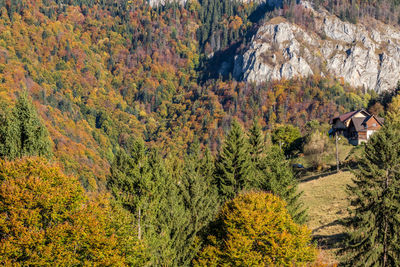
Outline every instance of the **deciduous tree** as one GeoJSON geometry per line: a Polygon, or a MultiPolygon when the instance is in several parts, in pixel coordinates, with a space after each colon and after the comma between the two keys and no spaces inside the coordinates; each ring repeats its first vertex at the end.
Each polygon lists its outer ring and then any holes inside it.
{"type": "Polygon", "coordinates": [[[96,265],[109,266],[143,262],[139,256],[145,251],[133,234],[128,236],[118,220],[123,219],[122,214],[119,219],[114,217],[114,211],[106,197],[88,198],[85,194],[84,190],[76,178],[65,175],[56,167],[39,158],[26,158],[10,162],[0,160],[0,261],[2,265],[96,265]]]}
{"type": "Polygon", "coordinates": [[[240,193],[236,198],[225,203],[220,212],[216,221],[214,234],[208,237],[208,245],[199,254],[197,258],[194,262],[194,266],[268,266],[272,265],[281,266],[288,266],[299,265],[309,263],[314,261],[316,256],[316,249],[311,243],[311,233],[306,226],[300,226],[294,222],[286,208],[286,203],[270,193],[260,192],[240,193]]]}

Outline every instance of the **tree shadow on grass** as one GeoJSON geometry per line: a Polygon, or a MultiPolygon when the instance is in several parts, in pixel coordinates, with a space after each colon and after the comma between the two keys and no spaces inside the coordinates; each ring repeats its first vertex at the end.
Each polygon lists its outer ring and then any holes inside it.
{"type": "MultiPolygon", "coordinates": [[[[313,240],[317,242],[319,247],[326,249],[335,249],[340,248],[344,241],[348,235],[347,233],[343,232],[342,233],[330,234],[325,235],[319,234],[313,235],[313,240]]],[[[317,228],[312,232],[316,232],[327,227],[329,227],[337,225],[342,225],[343,227],[343,223],[342,220],[336,220],[332,222],[317,228]]]]}
{"type": "Polygon", "coordinates": [[[300,183],[308,182],[310,181],[319,179],[327,176],[332,175],[338,173],[335,171],[329,171],[331,172],[327,172],[318,174],[304,178],[300,179],[300,183]]]}

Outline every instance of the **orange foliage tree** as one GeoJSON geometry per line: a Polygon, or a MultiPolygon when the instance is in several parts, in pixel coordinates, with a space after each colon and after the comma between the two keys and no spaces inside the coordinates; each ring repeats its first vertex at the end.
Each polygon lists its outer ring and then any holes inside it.
{"type": "Polygon", "coordinates": [[[129,219],[123,211],[112,207],[107,197],[98,196],[89,199],[77,179],[65,175],[56,167],[39,158],[25,158],[14,162],[0,161],[0,265],[35,265],[39,266],[50,265],[57,266],[62,265],[121,266],[131,264],[138,264],[144,257],[142,253],[144,250],[141,244],[135,240],[134,235],[128,237],[127,232],[133,230],[126,228],[125,224],[130,224],[129,219]]]}

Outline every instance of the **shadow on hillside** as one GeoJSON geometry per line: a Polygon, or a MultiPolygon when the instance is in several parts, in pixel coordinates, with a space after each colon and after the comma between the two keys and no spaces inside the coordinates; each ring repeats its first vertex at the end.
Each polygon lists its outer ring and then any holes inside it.
{"type": "Polygon", "coordinates": [[[329,223],[321,226],[313,230],[313,232],[316,232],[325,228],[328,227],[339,225],[342,225],[343,227],[343,224],[341,220],[336,220],[334,221],[329,223]]]}
{"type": "Polygon", "coordinates": [[[313,236],[313,240],[317,242],[318,243],[318,247],[325,249],[336,249],[341,248],[341,246],[343,243],[347,235],[346,233],[337,233],[339,234],[325,235],[317,235],[313,236]]]}
{"type": "MultiPolygon", "coordinates": [[[[330,249],[340,248],[340,247],[347,235],[346,233],[336,233],[338,234],[324,235],[314,235],[313,238],[318,244],[319,247],[330,249]]],[[[329,227],[337,225],[342,225],[342,224],[341,220],[336,220],[332,222],[317,228],[312,231],[316,232],[327,227],[329,227]]]]}
{"type": "MultiPolygon", "coordinates": [[[[336,168],[336,166],[331,166],[330,168],[321,173],[317,173],[310,176],[304,176],[302,177],[300,176],[305,174],[303,173],[307,173],[311,172],[312,174],[312,168],[305,169],[302,174],[300,171],[296,176],[301,178],[297,180],[301,183],[307,182],[335,174],[337,173],[336,168]]],[[[353,170],[357,170],[359,167],[357,162],[346,162],[341,165],[340,173],[341,172],[349,171],[353,170]]]]}
{"type": "Polygon", "coordinates": [[[307,182],[321,178],[331,175],[338,173],[335,171],[328,171],[330,172],[321,173],[314,175],[303,178],[300,178],[299,181],[300,183],[307,182]]]}
{"type": "Polygon", "coordinates": [[[199,78],[199,82],[203,83],[210,79],[216,79],[220,78],[224,80],[229,80],[233,78],[233,72],[235,61],[235,56],[243,54],[246,44],[250,43],[252,38],[256,33],[266,14],[282,7],[282,2],[278,1],[273,1],[269,2],[263,2],[247,17],[253,24],[239,39],[232,43],[227,47],[221,50],[214,52],[211,57],[204,61],[204,67],[202,75],[199,78]]]}

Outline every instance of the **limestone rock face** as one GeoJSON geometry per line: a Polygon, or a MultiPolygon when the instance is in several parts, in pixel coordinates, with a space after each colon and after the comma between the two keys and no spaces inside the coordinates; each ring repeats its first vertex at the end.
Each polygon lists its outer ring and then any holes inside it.
{"type": "Polygon", "coordinates": [[[352,86],[375,90],[379,92],[394,88],[400,80],[400,29],[375,21],[373,28],[360,23],[355,25],[341,20],[325,11],[315,11],[308,2],[302,2],[303,7],[313,13],[315,29],[311,31],[306,29],[302,26],[291,23],[280,17],[274,18],[260,27],[243,55],[236,56],[233,74],[236,79],[259,83],[273,79],[290,79],[298,76],[303,77],[315,74],[327,76],[341,77],[352,86]]]}
{"type": "Polygon", "coordinates": [[[165,5],[167,3],[171,3],[176,2],[182,5],[184,5],[185,4],[187,0],[148,0],[148,1],[150,5],[150,6],[155,7],[161,5],[165,5]]]}

